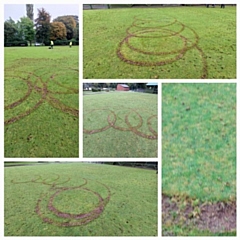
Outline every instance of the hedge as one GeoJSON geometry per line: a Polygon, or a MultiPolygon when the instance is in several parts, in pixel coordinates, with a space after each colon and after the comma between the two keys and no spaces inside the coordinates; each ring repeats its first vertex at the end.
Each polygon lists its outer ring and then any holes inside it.
{"type": "Polygon", "coordinates": [[[12,46],[16,47],[15,46],[23,47],[28,46],[28,42],[26,41],[15,41],[11,42],[6,42],[4,43],[4,47],[14,47],[12,46]]]}
{"type": "Polygon", "coordinates": [[[92,92],[101,92],[101,89],[92,88],[92,92]]]}
{"type": "MultiPolygon", "coordinates": [[[[70,45],[68,44],[72,41],[68,40],[57,40],[53,41],[55,43],[53,44],[57,46],[61,46],[70,45]]],[[[79,41],[77,40],[73,40],[72,43],[72,45],[79,45],[79,41]]],[[[47,46],[50,46],[51,44],[51,42],[50,41],[46,41],[43,43],[47,46]]]]}

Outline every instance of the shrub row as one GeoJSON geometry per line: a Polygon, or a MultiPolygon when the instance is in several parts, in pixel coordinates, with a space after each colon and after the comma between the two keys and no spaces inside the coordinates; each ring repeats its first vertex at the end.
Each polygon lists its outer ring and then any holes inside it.
{"type": "MultiPolygon", "coordinates": [[[[69,45],[70,41],[68,40],[55,40],[54,43],[54,45],[58,45],[56,46],[63,45],[69,45]]],[[[72,45],[79,45],[79,41],[75,40],[73,40],[72,43],[72,45]]],[[[45,41],[45,45],[48,46],[50,46],[50,41],[45,41]]]]}
{"type": "Polygon", "coordinates": [[[101,92],[101,89],[92,88],[92,92],[101,92]]]}
{"type": "Polygon", "coordinates": [[[105,164],[116,165],[122,166],[135,167],[144,167],[153,169],[157,169],[158,165],[158,163],[156,162],[104,162],[105,164]]]}
{"type": "Polygon", "coordinates": [[[28,42],[26,41],[14,41],[12,42],[6,42],[4,43],[4,47],[8,47],[19,46],[23,47],[21,46],[28,46],[28,42]]]}

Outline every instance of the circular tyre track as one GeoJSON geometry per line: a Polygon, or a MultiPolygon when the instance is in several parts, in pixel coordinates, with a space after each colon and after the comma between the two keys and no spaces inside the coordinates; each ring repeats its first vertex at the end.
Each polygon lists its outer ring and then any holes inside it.
{"type": "Polygon", "coordinates": [[[97,129],[88,129],[84,128],[83,131],[86,134],[93,134],[102,132],[107,130],[111,128],[114,128],[115,130],[124,131],[130,131],[139,136],[145,138],[152,140],[156,140],[158,139],[158,135],[157,131],[153,129],[152,124],[152,119],[157,119],[157,115],[153,115],[151,116],[147,119],[147,123],[148,129],[152,134],[147,134],[139,130],[143,125],[143,119],[142,117],[136,109],[131,109],[127,110],[127,114],[124,117],[125,123],[128,127],[124,127],[117,125],[117,121],[118,119],[117,114],[113,111],[109,109],[93,109],[84,114],[84,122],[88,121],[86,119],[89,114],[92,114],[97,111],[106,112],[108,113],[105,118],[107,123],[104,127],[97,129]],[[129,115],[133,113],[137,116],[138,122],[136,126],[132,125],[129,119],[129,115]]]}
{"type": "Polygon", "coordinates": [[[96,183],[104,187],[107,191],[107,195],[104,199],[99,192],[97,192],[83,186],[88,185],[88,180],[83,177],[83,182],[81,185],[72,187],[57,187],[57,185],[61,185],[70,181],[70,178],[62,182],[59,182],[60,176],[61,175],[57,175],[54,179],[50,180],[49,178],[44,179],[40,176],[28,181],[21,181],[21,182],[13,180],[11,182],[15,184],[31,183],[35,183],[40,184],[49,185],[50,187],[49,191],[43,194],[38,200],[36,206],[35,211],[39,216],[43,222],[55,225],[61,227],[67,227],[80,226],[88,223],[99,217],[104,210],[111,197],[111,193],[110,188],[106,185],[97,181],[96,183]],[[74,214],[60,211],[54,204],[54,199],[60,194],[70,190],[79,191],[84,191],[88,192],[92,194],[98,198],[98,202],[96,206],[91,210],[87,212],[74,214]]]}
{"type": "Polygon", "coordinates": [[[167,24],[161,25],[160,21],[150,20],[146,19],[146,20],[139,19],[135,17],[133,22],[131,26],[126,29],[127,36],[119,43],[117,50],[117,56],[123,61],[127,63],[132,65],[143,66],[163,66],[174,62],[183,58],[188,51],[193,49],[197,50],[201,59],[202,65],[202,70],[200,78],[206,79],[208,75],[206,59],[203,50],[198,46],[199,41],[199,37],[195,30],[176,20],[176,19],[167,24]],[[144,39],[149,39],[148,44],[150,44],[150,40],[155,38],[160,40],[166,38],[165,42],[167,42],[167,38],[174,36],[180,38],[182,42],[182,47],[179,49],[174,49],[170,51],[158,51],[156,48],[156,51],[147,51],[138,47],[137,47],[130,43],[130,40],[138,38],[140,43],[144,39]],[[129,56],[123,49],[128,49],[132,51],[136,54],[142,54],[146,56],[157,56],[159,60],[157,61],[141,61],[133,58],[129,56]],[[194,37],[194,40],[193,40],[186,36],[184,36],[184,30],[190,31],[194,37]],[[180,30],[173,30],[169,28],[173,26],[180,26],[180,30]],[[160,57],[164,57],[162,61],[160,57]],[[155,26],[157,22],[159,25],[155,26]],[[149,25],[147,26],[141,26],[143,25],[149,25]]]}
{"type": "MultiPolygon", "coordinates": [[[[35,104],[34,106],[30,107],[25,111],[22,112],[17,115],[10,118],[4,121],[4,124],[7,125],[15,122],[29,115],[34,111],[40,107],[42,103],[47,102],[52,106],[57,109],[68,114],[78,117],[79,115],[79,110],[75,108],[68,106],[55,97],[55,95],[60,94],[78,94],[79,90],[75,88],[69,87],[59,82],[55,79],[57,74],[46,76],[50,73],[45,73],[40,76],[30,72],[22,71],[16,71],[14,75],[9,75],[6,69],[5,74],[5,78],[12,78],[17,79],[26,83],[28,87],[28,91],[24,96],[8,105],[4,107],[5,111],[9,111],[9,110],[13,109],[21,104],[30,97],[33,92],[39,94],[40,98],[35,104]],[[48,86],[50,81],[62,88],[66,89],[66,91],[54,91],[50,90],[48,86]],[[24,77],[20,77],[19,74],[24,75],[24,77]],[[46,79],[47,77],[47,81],[43,81],[46,79]]],[[[75,71],[78,75],[78,70],[71,68],[65,71],[75,71]]],[[[39,68],[38,70],[46,69],[44,68],[39,68]]]]}

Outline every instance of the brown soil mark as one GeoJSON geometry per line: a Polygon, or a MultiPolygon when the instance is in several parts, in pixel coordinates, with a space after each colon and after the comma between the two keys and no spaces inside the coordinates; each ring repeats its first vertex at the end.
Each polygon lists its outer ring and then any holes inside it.
{"type": "MultiPolygon", "coordinates": [[[[170,197],[163,194],[162,197],[162,224],[178,224],[187,226],[190,225],[202,230],[208,230],[214,233],[217,232],[225,232],[236,231],[236,201],[224,202],[218,202],[210,204],[208,203],[203,203],[193,204],[193,200],[188,198],[184,200],[182,200],[183,202],[176,201],[177,197],[170,197]],[[184,203],[184,207],[179,207],[184,203]]],[[[167,232],[166,235],[170,235],[167,232]]]]}

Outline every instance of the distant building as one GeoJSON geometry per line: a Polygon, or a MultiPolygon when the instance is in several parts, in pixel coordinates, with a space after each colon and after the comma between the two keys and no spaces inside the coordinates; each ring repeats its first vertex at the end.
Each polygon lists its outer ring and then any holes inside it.
{"type": "Polygon", "coordinates": [[[116,90],[119,91],[129,91],[129,86],[125,84],[118,84],[116,90]]]}

